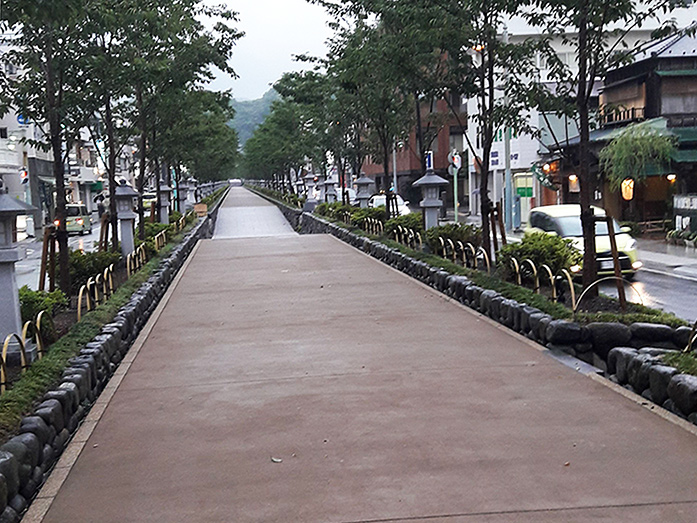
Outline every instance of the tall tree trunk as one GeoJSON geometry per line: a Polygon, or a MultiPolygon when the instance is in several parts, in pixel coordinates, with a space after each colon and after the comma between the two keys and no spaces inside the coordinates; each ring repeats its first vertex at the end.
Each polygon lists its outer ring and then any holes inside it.
{"type": "Polygon", "coordinates": [[[421,109],[419,96],[417,91],[415,89],[414,93],[415,100],[416,126],[416,132],[417,150],[419,155],[420,165],[420,172],[422,176],[425,175],[424,153],[425,151],[424,147],[423,132],[421,117],[421,109]]]}
{"type": "Polygon", "coordinates": [[[46,84],[46,96],[51,148],[53,156],[53,172],[56,184],[56,218],[59,223],[56,234],[59,248],[59,270],[60,288],[68,297],[70,293],[70,283],[68,237],[66,226],[66,204],[64,166],[62,148],[62,124],[59,112],[61,102],[60,96],[56,91],[56,81],[53,68],[53,40],[49,38],[44,49],[46,61],[46,67],[44,71],[44,76],[46,84]]]}
{"type": "Polygon", "coordinates": [[[488,186],[488,177],[490,165],[490,157],[493,140],[493,121],[491,115],[487,113],[493,108],[494,98],[494,80],[492,43],[488,43],[482,53],[482,59],[480,80],[481,84],[480,99],[480,113],[483,117],[482,126],[482,152],[480,180],[480,208],[482,224],[482,245],[488,256],[492,256],[491,247],[491,232],[489,218],[491,207],[488,186]]]}
{"type": "MultiPolygon", "coordinates": [[[[164,182],[164,178],[162,178],[162,174],[160,170],[160,165],[159,158],[156,156],[154,159],[155,170],[156,188],[156,214],[155,218],[157,223],[161,223],[161,207],[160,203],[161,199],[161,183],[164,182]]],[[[156,130],[157,129],[153,128],[152,133],[152,140],[151,147],[155,146],[156,140],[156,130]]]]}
{"type": "Polygon", "coordinates": [[[143,196],[145,181],[146,164],[147,126],[147,121],[143,106],[142,86],[136,85],[136,108],[140,123],[139,153],[140,159],[138,181],[137,186],[137,190],[139,194],[139,237],[141,241],[145,241],[145,226],[143,202],[143,196]]]}
{"type": "MultiPolygon", "coordinates": [[[[589,145],[590,126],[589,121],[588,93],[594,82],[594,78],[587,78],[589,57],[591,51],[588,47],[588,0],[584,0],[579,21],[578,45],[579,51],[579,58],[578,89],[576,99],[576,104],[579,115],[579,170],[581,217],[584,249],[582,282],[585,289],[596,280],[595,253],[595,224],[591,207],[593,186],[590,170],[589,145]]],[[[592,296],[597,296],[597,286],[588,293],[592,296]]]]}
{"type": "Polygon", "coordinates": [[[116,199],[116,189],[117,185],[116,178],[116,150],[114,124],[111,104],[112,104],[111,96],[108,92],[105,97],[105,124],[107,133],[108,149],[108,164],[109,192],[110,202],[109,209],[112,234],[112,251],[116,253],[119,249],[118,221],[116,199]]]}
{"type": "Polygon", "coordinates": [[[183,210],[181,208],[180,190],[181,182],[181,168],[178,162],[174,169],[174,174],[176,186],[176,195],[177,195],[175,203],[175,207],[177,211],[183,214],[183,210]]]}
{"type": "Polygon", "coordinates": [[[392,199],[392,195],[389,189],[389,175],[390,153],[389,145],[390,140],[385,136],[382,143],[383,151],[383,167],[386,191],[385,192],[385,221],[389,220],[392,216],[391,210],[392,199]]]}

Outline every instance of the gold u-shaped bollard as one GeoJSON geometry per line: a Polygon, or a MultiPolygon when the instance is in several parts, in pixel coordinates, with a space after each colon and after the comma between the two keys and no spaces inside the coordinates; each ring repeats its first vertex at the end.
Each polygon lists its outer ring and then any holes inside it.
{"type": "Polygon", "coordinates": [[[511,261],[513,265],[516,275],[516,279],[517,285],[521,286],[522,282],[520,270],[520,266],[516,258],[512,256],[511,257],[511,261]]]}
{"type": "Polygon", "coordinates": [[[546,271],[550,281],[550,283],[552,290],[552,296],[555,302],[557,298],[556,287],[554,284],[554,277],[551,268],[546,264],[542,264],[541,267],[546,271]]]}
{"type": "Polygon", "coordinates": [[[534,292],[539,295],[539,280],[537,268],[532,260],[527,258],[521,262],[521,270],[526,264],[530,265],[533,273],[534,281],[534,292]]]}

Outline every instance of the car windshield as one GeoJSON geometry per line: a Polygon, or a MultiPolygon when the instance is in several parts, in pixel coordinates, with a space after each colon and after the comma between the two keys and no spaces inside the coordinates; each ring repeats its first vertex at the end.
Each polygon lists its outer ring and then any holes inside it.
{"type": "Polygon", "coordinates": [[[80,214],[80,208],[78,207],[66,207],[66,212],[67,216],[72,217],[81,215],[80,214]]]}
{"type": "MultiPolygon", "coordinates": [[[[562,216],[554,218],[559,230],[558,232],[561,237],[582,237],[583,233],[580,216],[562,216]]],[[[608,228],[606,222],[596,222],[596,236],[608,235],[608,228]]],[[[615,234],[619,234],[620,230],[619,224],[613,219],[613,225],[615,234]]]]}

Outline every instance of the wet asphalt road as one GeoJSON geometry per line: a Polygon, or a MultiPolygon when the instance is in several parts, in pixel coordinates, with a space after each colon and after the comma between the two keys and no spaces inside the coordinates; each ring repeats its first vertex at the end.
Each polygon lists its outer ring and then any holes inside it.
{"type": "MultiPolygon", "coordinates": [[[[649,267],[644,270],[639,271],[634,280],[629,283],[625,283],[625,293],[628,300],[654,308],[662,309],[666,312],[670,312],[683,319],[692,322],[697,321],[697,278],[672,274],[659,267],[653,268],[649,267]]],[[[617,297],[617,290],[614,282],[610,281],[600,284],[600,291],[613,297],[617,297]]]]}

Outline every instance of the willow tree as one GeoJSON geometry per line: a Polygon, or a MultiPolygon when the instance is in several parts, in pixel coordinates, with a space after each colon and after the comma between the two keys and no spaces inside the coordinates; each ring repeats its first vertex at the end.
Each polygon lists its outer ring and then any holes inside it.
{"type": "Polygon", "coordinates": [[[668,165],[673,154],[676,150],[677,141],[675,136],[663,133],[650,126],[650,122],[642,122],[625,127],[600,153],[599,158],[601,168],[613,189],[617,190],[625,179],[631,179],[637,182],[645,181],[647,167],[668,165]]]}
{"type": "MultiPolygon", "coordinates": [[[[624,180],[630,179],[637,183],[643,182],[647,175],[647,169],[653,167],[664,167],[670,165],[671,159],[677,148],[677,138],[673,135],[662,133],[648,122],[642,122],[625,127],[606,147],[601,150],[599,155],[600,167],[610,185],[613,190],[619,190],[624,180]]],[[[634,214],[634,198],[630,202],[630,213],[634,214]]]]}

